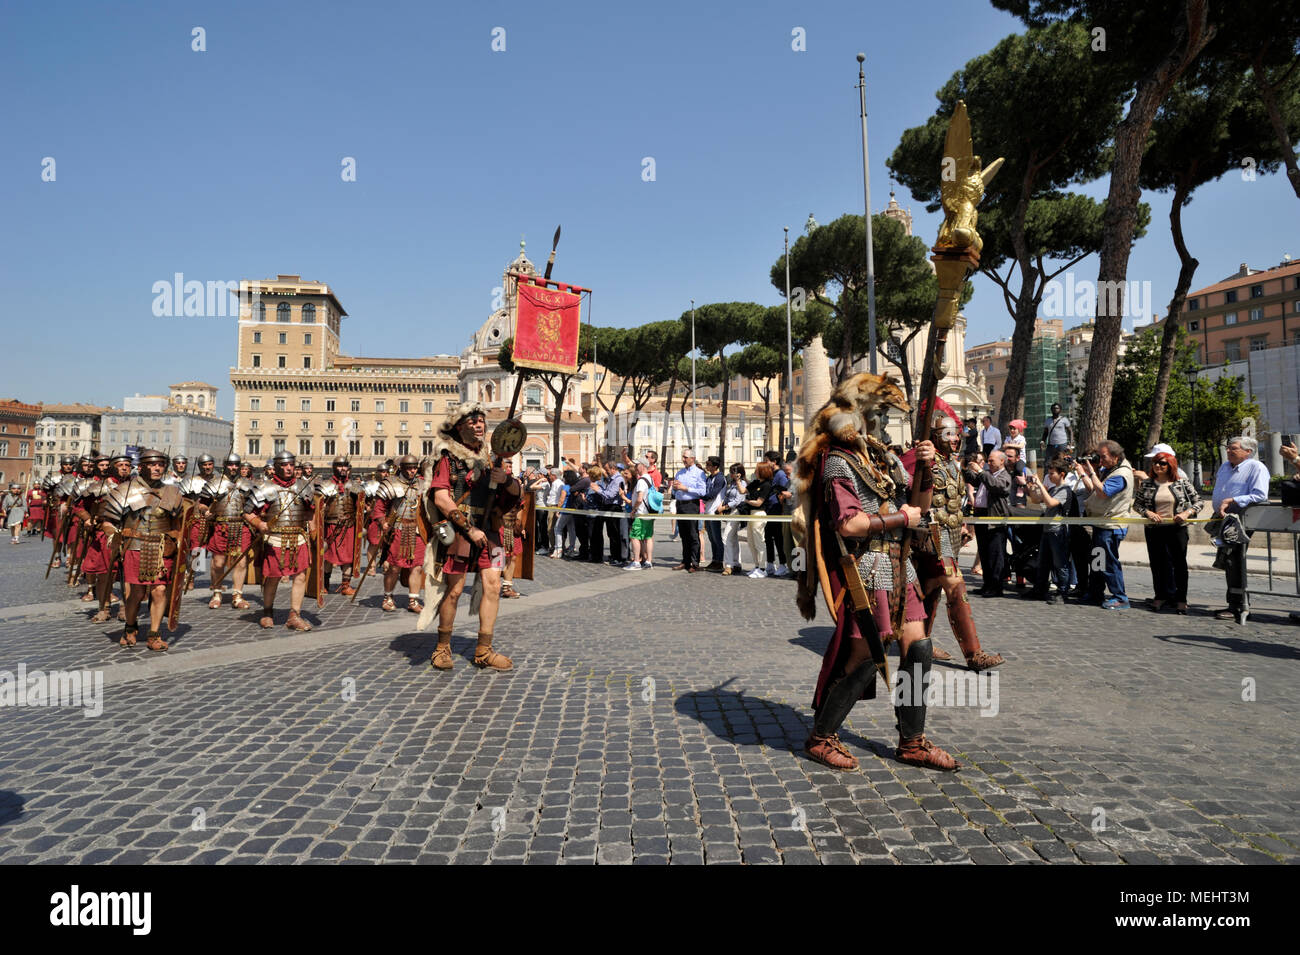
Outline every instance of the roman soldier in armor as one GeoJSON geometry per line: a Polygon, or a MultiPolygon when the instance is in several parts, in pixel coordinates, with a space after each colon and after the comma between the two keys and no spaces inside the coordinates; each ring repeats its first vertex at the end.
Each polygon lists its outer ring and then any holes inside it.
{"type": "MultiPolygon", "coordinates": [[[[114,575],[114,554],[108,536],[102,528],[106,515],[106,502],[112,491],[130,480],[132,463],[129,456],[123,452],[114,455],[109,459],[110,473],[99,485],[87,517],[96,527],[95,533],[82,560],[81,571],[85,576],[98,603],[98,609],[90,622],[99,623],[107,621],[110,615],[110,606],[113,601],[112,586],[114,575]]],[[[125,619],[124,613],[120,613],[121,619],[125,619]]]]}
{"type": "Polygon", "coordinates": [[[274,474],[272,480],[258,485],[248,496],[244,505],[245,521],[264,537],[264,551],[260,571],[262,575],[264,612],[259,624],[265,629],[273,627],[274,598],[281,578],[289,578],[291,582],[290,613],[285,625],[290,630],[308,631],[313,628],[300,616],[313,558],[311,532],[315,487],[295,474],[295,455],[284,449],[274,456],[274,474]]]}
{"type": "Polygon", "coordinates": [[[43,535],[47,503],[46,493],[42,486],[32,486],[26,494],[27,514],[27,535],[43,535]]]}
{"type": "Polygon", "coordinates": [[[53,542],[57,536],[60,538],[54,549],[50,567],[62,567],[63,540],[60,531],[60,523],[66,512],[66,499],[73,489],[77,476],[75,472],[77,460],[69,455],[61,457],[59,473],[50,475],[45,478],[42,486],[46,493],[47,503],[47,512],[43,536],[53,542]]]}
{"type": "MultiPolygon", "coordinates": [[[[480,618],[473,665],[494,670],[512,670],[512,660],[492,648],[494,627],[499,605],[502,568],[508,556],[503,547],[501,516],[517,506],[523,495],[521,484],[500,468],[493,468],[487,441],[485,408],[477,403],[454,410],[440,427],[435,446],[439,454],[430,483],[431,511],[453,531],[449,544],[440,539],[426,567],[430,581],[438,583],[438,641],[431,660],[433,667],[449,671],[453,665],[450,643],[457,603],[464,587],[465,575],[473,570],[477,576],[469,609],[480,618]]],[[[432,602],[416,626],[424,630],[434,615],[432,602]]]]}
{"type": "MultiPolygon", "coordinates": [[[[859,763],[838,738],[838,731],[858,699],[875,697],[875,676],[887,673],[885,644],[899,642],[901,689],[927,685],[933,648],[925,629],[925,613],[912,563],[902,560],[901,543],[908,528],[918,526],[929,505],[928,483],[934,448],[928,440],[914,446],[922,493],[919,507],[904,503],[908,480],[906,472],[886,446],[888,409],[908,410],[907,398],[891,381],[871,374],[857,374],[840,384],[812,422],[796,463],[795,482],[800,506],[794,517],[794,533],[808,556],[806,572],[799,578],[797,600],[804,619],[813,619],[819,582],[835,620],[835,631],[826,650],[813,701],[816,715],[805,749],[811,757],[834,769],[853,770],[859,763]]],[[[925,738],[925,693],[905,692],[895,697],[899,744],[894,756],[902,762],[943,770],[959,769],[956,760],[925,738]]]]}
{"type": "Polygon", "coordinates": [[[419,460],[408,453],[397,461],[396,474],[380,483],[371,511],[371,520],[382,526],[382,534],[388,538],[387,553],[378,555],[387,559],[383,570],[384,594],[381,610],[396,611],[393,590],[399,579],[409,592],[407,610],[418,614],[423,610],[422,597],[425,538],[420,526],[424,518],[420,505],[428,486],[427,480],[419,474],[419,460]]]}
{"type": "Polygon", "coordinates": [[[359,532],[364,526],[365,493],[360,482],[351,478],[350,461],[345,455],[339,455],[333,458],[331,479],[319,483],[318,492],[323,498],[324,513],[323,572],[324,585],[328,588],[334,565],[341,568],[342,580],[338,593],[349,597],[356,593],[351,583],[359,555],[359,532]]]}
{"type": "Polygon", "coordinates": [[[309,462],[302,462],[301,467],[301,476],[306,478],[314,483],[317,483],[314,478],[314,466],[309,462]]]}
{"type": "Polygon", "coordinates": [[[95,477],[95,467],[93,458],[88,455],[81,455],[78,460],[75,474],[70,481],[60,481],[59,494],[62,504],[64,526],[61,545],[61,550],[71,565],[83,523],[77,515],[77,504],[86,493],[95,477]]]}
{"type": "MultiPolygon", "coordinates": [[[[936,422],[933,432],[937,437],[935,459],[931,465],[933,487],[930,508],[915,533],[911,554],[919,578],[927,615],[926,636],[930,635],[936,615],[939,594],[943,594],[952,631],[970,669],[977,672],[993,668],[1005,662],[1001,655],[989,653],[981,648],[963,578],[957,562],[958,551],[974,537],[963,519],[962,504],[967,493],[960,462],[962,441],[961,426],[954,418],[945,416],[936,422]]],[[[936,646],[933,650],[934,660],[950,661],[951,655],[936,646]]]]}
{"type": "Polygon", "coordinates": [[[242,463],[239,456],[233,452],[227,455],[223,463],[223,472],[207,482],[202,494],[211,528],[206,547],[211,557],[211,579],[214,583],[208,606],[212,609],[220,608],[224,586],[218,579],[223,579],[231,559],[238,561],[229,571],[232,578],[232,608],[238,610],[247,609],[249,605],[242,593],[248,570],[252,531],[244,520],[244,505],[255,486],[242,472],[249,466],[242,463]]]}
{"type": "Polygon", "coordinates": [[[186,500],[192,501],[197,509],[196,518],[191,525],[187,559],[192,559],[195,551],[204,549],[212,528],[212,524],[205,499],[207,486],[215,475],[215,460],[210,454],[202,453],[197,457],[197,470],[195,474],[182,478],[178,486],[186,500]]]}
{"type": "Polygon", "coordinates": [[[369,567],[369,561],[375,558],[378,553],[383,531],[382,523],[376,518],[374,505],[380,488],[384,482],[388,480],[391,469],[381,463],[375,470],[371,479],[362,485],[366,501],[365,534],[367,545],[367,576],[374,568],[369,567]]]}
{"type": "Polygon", "coordinates": [[[92,456],[94,460],[95,476],[99,481],[103,481],[109,476],[111,472],[109,455],[96,451],[92,451],[92,456]]]}
{"type": "Polygon", "coordinates": [[[178,487],[163,483],[167,462],[166,454],[155,450],[147,450],[140,457],[141,474],[115,486],[107,495],[101,510],[102,528],[111,546],[115,534],[123,538],[123,578],[128,587],[124,599],[125,628],[119,644],[124,647],[134,646],[138,635],[137,615],[140,604],[147,593],[149,600],[150,628],[146,641],[150,650],[165,651],[168,647],[158,632],[167,608],[169,584],[177,571],[175,559],[180,548],[177,538],[182,531],[185,503],[178,487]]]}
{"type": "Polygon", "coordinates": [[[253,469],[251,463],[244,462],[239,465],[239,477],[251,481],[253,469]]]}
{"type": "MultiPolygon", "coordinates": [[[[109,471],[109,456],[92,451],[92,476],[77,480],[73,493],[68,499],[69,512],[76,521],[76,531],[69,548],[69,586],[75,586],[78,575],[87,574],[87,589],[80,599],[85,603],[97,600],[95,581],[86,569],[84,560],[94,552],[98,532],[95,528],[95,516],[109,471]]],[[[97,567],[100,562],[98,556],[92,556],[91,567],[97,567]]]]}
{"type": "Polygon", "coordinates": [[[164,483],[171,485],[179,485],[185,477],[188,470],[188,458],[182,454],[174,456],[171,460],[171,470],[164,478],[164,483]]]}

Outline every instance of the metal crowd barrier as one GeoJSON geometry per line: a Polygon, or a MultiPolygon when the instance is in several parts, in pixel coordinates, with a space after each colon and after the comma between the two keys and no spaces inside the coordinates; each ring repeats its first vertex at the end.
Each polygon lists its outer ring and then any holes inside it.
{"type": "MultiPolygon", "coordinates": [[[[1237,615],[1237,624],[1245,624],[1250,614],[1250,595],[1278,597],[1300,601],[1300,509],[1277,504],[1261,504],[1249,505],[1242,513],[1242,525],[1249,532],[1264,532],[1266,544],[1268,589],[1250,589],[1247,556],[1251,546],[1250,538],[1243,547],[1241,565],[1241,578],[1239,582],[1243,611],[1237,615]],[[1274,534],[1290,535],[1295,572],[1293,590],[1275,588],[1274,583],[1272,538],[1274,534]]],[[[1300,613],[1292,612],[1290,618],[1300,623],[1300,613]]]]}

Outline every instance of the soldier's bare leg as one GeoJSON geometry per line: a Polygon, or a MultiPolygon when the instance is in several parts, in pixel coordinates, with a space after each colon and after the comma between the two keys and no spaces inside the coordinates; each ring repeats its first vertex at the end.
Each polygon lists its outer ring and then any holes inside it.
{"type": "Polygon", "coordinates": [[[264,614],[260,621],[261,626],[268,629],[273,626],[273,617],[274,601],[280,578],[276,577],[269,577],[264,580],[262,587],[264,614]]]}
{"type": "Polygon", "coordinates": [[[423,608],[421,597],[424,581],[424,573],[421,567],[414,567],[409,570],[408,583],[409,594],[408,601],[408,610],[419,613],[423,608]]]}
{"type": "MultiPolygon", "coordinates": [[[[224,580],[224,574],[229,560],[228,555],[222,552],[213,553],[211,560],[210,578],[215,581],[221,576],[224,580]]],[[[220,606],[222,590],[219,585],[211,588],[212,594],[209,604],[210,608],[215,609],[220,606]]]]}
{"type": "Polygon", "coordinates": [[[292,578],[291,601],[291,610],[286,626],[289,630],[309,631],[313,628],[300,616],[302,604],[308,586],[308,575],[306,571],[301,571],[292,578]]]}
{"type": "Polygon", "coordinates": [[[250,606],[242,594],[242,589],[246,582],[249,564],[249,559],[246,555],[238,561],[231,572],[232,584],[232,607],[237,610],[246,609],[250,606]]]}
{"type": "MultiPolygon", "coordinates": [[[[160,651],[166,650],[168,646],[160,637],[159,631],[166,608],[167,585],[161,583],[150,586],[149,594],[150,630],[148,636],[148,646],[150,650],[160,651]]],[[[183,571],[179,559],[174,572],[179,573],[183,571]]]]}

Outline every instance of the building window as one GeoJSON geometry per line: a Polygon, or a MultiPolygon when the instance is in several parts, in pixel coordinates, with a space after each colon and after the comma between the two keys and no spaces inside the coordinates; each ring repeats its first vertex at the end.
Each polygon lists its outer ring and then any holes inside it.
{"type": "Polygon", "coordinates": [[[252,367],[256,368],[261,366],[261,356],[255,353],[252,357],[252,367]]]}
{"type": "Polygon", "coordinates": [[[255,306],[253,314],[254,321],[261,323],[266,322],[266,307],[265,303],[259,301],[255,306]]]}
{"type": "Polygon", "coordinates": [[[279,432],[283,432],[285,430],[284,421],[283,419],[277,419],[275,422],[275,430],[279,432]]]}
{"type": "Polygon", "coordinates": [[[249,437],[247,443],[247,453],[250,455],[260,455],[260,438],[256,437],[249,437]]]}
{"type": "Polygon", "coordinates": [[[399,400],[399,413],[409,413],[409,400],[399,400]]]}
{"type": "Polygon", "coordinates": [[[303,367],[307,369],[312,368],[311,360],[311,356],[303,356],[303,367]]]}
{"type": "Polygon", "coordinates": [[[397,443],[397,455],[404,455],[409,454],[409,450],[410,444],[409,440],[399,440],[397,443]]]}
{"type": "Polygon", "coordinates": [[[400,422],[399,430],[402,432],[408,432],[408,422],[404,420],[400,422]]]}
{"type": "Polygon", "coordinates": [[[348,441],[348,451],[349,455],[360,455],[361,451],[361,443],[360,439],[353,439],[348,441]]]}
{"type": "Polygon", "coordinates": [[[422,454],[426,456],[430,456],[433,454],[434,442],[431,440],[424,440],[422,443],[422,454]]]}
{"type": "Polygon", "coordinates": [[[311,402],[309,398],[300,399],[301,411],[306,412],[311,412],[311,402]]]}
{"type": "Polygon", "coordinates": [[[385,443],[384,439],[374,439],[373,444],[373,454],[376,456],[383,456],[385,453],[385,443]]]}
{"type": "Polygon", "coordinates": [[[430,434],[432,431],[432,424],[428,421],[423,422],[423,432],[426,434],[430,434]]]}
{"type": "Polygon", "coordinates": [[[1194,331],[1198,331],[1200,327],[1200,323],[1199,320],[1193,320],[1189,322],[1189,330],[1194,331]]]}
{"type": "Polygon", "coordinates": [[[1250,351],[1254,352],[1265,350],[1268,346],[1267,337],[1253,337],[1250,341],[1250,351]]]}
{"type": "Polygon", "coordinates": [[[273,453],[277,453],[286,450],[286,443],[285,439],[278,438],[273,440],[273,453]]]}
{"type": "Polygon", "coordinates": [[[328,412],[335,412],[335,399],[326,399],[325,404],[325,410],[328,412]]]}
{"type": "Polygon", "coordinates": [[[1194,311],[1199,310],[1199,298],[1192,298],[1187,301],[1187,307],[1189,311],[1194,311]]]}
{"type": "Polygon", "coordinates": [[[1263,284],[1258,284],[1250,286],[1250,298],[1257,298],[1265,296],[1263,284]]]}
{"type": "Polygon", "coordinates": [[[1238,313],[1236,312],[1225,313],[1224,320],[1224,325],[1235,325],[1238,321],[1238,313]]]}
{"type": "Polygon", "coordinates": [[[335,422],[332,420],[327,420],[326,425],[326,431],[333,431],[335,428],[335,422]]]}
{"type": "Polygon", "coordinates": [[[538,407],[542,404],[541,387],[534,385],[529,385],[526,390],[526,404],[533,407],[538,407]]]}
{"type": "Polygon", "coordinates": [[[332,439],[325,439],[323,443],[323,453],[327,456],[334,456],[336,453],[336,442],[332,439]]]}
{"type": "Polygon", "coordinates": [[[302,419],[300,422],[300,431],[310,431],[310,422],[306,419],[302,419]]]}
{"type": "Polygon", "coordinates": [[[361,403],[360,399],[351,399],[350,404],[350,408],[351,412],[355,413],[359,413],[361,410],[361,403]]]}
{"type": "Polygon", "coordinates": [[[376,420],[374,426],[373,430],[377,433],[382,432],[383,428],[383,420],[376,420]]]}
{"type": "Polygon", "coordinates": [[[252,411],[260,411],[260,397],[251,397],[249,403],[249,409],[252,411]]]}
{"type": "Polygon", "coordinates": [[[316,308],[314,304],[309,303],[302,306],[301,313],[301,323],[316,323],[316,308]]]}
{"type": "Polygon", "coordinates": [[[375,399],[375,413],[383,413],[385,410],[385,400],[381,399],[375,399]]]}
{"type": "Polygon", "coordinates": [[[278,356],[278,360],[277,364],[279,368],[287,368],[287,356],[282,354],[278,356]]]}
{"type": "Polygon", "coordinates": [[[311,439],[303,438],[298,441],[299,451],[297,452],[301,455],[311,455],[311,439]]]}
{"type": "Polygon", "coordinates": [[[989,361],[988,366],[988,372],[992,373],[994,370],[994,363],[989,361]]]}
{"type": "Polygon", "coordinates": [[[254,331],[252,339],[253,343],[261,343],[261,331],[254,331]]]}
{"type": "Polygon", "coordinates": [[[259,419],[250,419],[250,429],[255,431],[259,429],[259,419]]]}
{"type": "Polygon", "coordinates": [[[9,441],[0,441],[0,458],[9,456],[9,441]]]}
{"type": "Polygon", "coordinates": [[[286,410],[286,399],[282,398],[275,398],[275,410],[278,412],[282,412],[286,410]]]}
{"type": "Polygon", "coordinates": [[[1238,292],[1236,289],[1232,289],[1225,292],[1225,304],[1234,303],[1238,301],[1238,292]]]}
{"type": "Polygon", "coordinates": [[[283,302],[277,305],[277,322],[291,322],[291,306],[287,303],[283,302]]]}
{"type": "Polygon", "coordinates": [[[1250,321],[1257,321],[1263,318],[1263,307],[1252,307],[1248,313],[1250,321]]]}
{"type": "Polygon", "coordinates": [[[1241,356],[1240,340],[1232,340],[1224,342],[1225,356],[1225,360],[1230,361],[1235,361],[1240,360],[1241,356]]]}
{"type": "Polygon", "coordinates": [[[308,346],[312,345],[312,333],[304,333],[304,345],[308,346]]]}
{"type": "MultiPolygon", "coordinates": [[[[429,400],[425,400],[423,403],[423,414],[433,414],[433,401],[429,400]]],[[[1297,310],[1300,311],[1300,302],[1297,302],[1297,310]]]]}
{"type": "Polygon", "coordinates": [[[163,438],[165,444],[169,446],[171,445],[173,439],[171,431],[165,431],[163,438]]]}
{"type": "Polygon", "coordinates": [[[278,343],[282,345],[287,344],[287,333],[282,332],[278,334],[278,343]]]}

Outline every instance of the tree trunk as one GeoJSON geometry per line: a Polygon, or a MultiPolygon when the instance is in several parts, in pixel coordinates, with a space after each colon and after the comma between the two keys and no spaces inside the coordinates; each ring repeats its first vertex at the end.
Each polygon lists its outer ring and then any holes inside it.
{"type": "Polygon", "coordinates": [[[1300,168],[1278,105],[1276,95],[1277,90],[1267,82],[1267,78],[1260,62],[1262,56],[1255,62],[1254,77],[1271,124],[1277,139],[1282,159],[1285,165],[1287,177],[1297,197],[1300,198],[1300,168]]]}
{"type": "MultiPolygon", "coordinates": [[[[1012,342],[1012,352],[1008,368],[1006,386],[999,405],[997,426],[1004,429],[1007,422],[1019,417],[1020,402],[1025,392],[1025,380],[1032,348],[1039,301],[1032,291],[1032,277],[1028,283],[1022,281],[1021,291],[1016,301],[1016,311],[1012,342]]],[[[1027,435],[1036,426],[1031,421],[1026,429],[1027,435]]],[[[1036,272],[1030,267],[1036,277],[1036,272]]]]}
{"type": "Polygon", "coordinates": [[[1178,330],[1180,326],[1185,299],[1199,262],[1190,255],[1185,243],[1181,222],[1181,210],[1190,192],[1189,184],[1195,175],[1196,160],[1192,160],[1186,176],[1176,187],[1170,212],[1171,234],[1180,259],[1180,270],[1175,290],[1169,305],[1162,335],[1159,366],[1152,403],[1151,418],[1146,439],[1146,447],[1150,448],[1160,441],[1167,398],[1175,357],[1178,330]]]}
{"type": "Polygon", "coordinates": [[[1124,309],[1124,288],[1140,198],[1139,175],[1149,132],[1158,108],[1168,92],[1213,37],[1215,31],[1208,25],[1209,0],[1186,0],[1185,21],[1176,44],[1154,68],[1139,81],[1128,112],[1115,131],[1115,152],[1104,220],[1098,279],[1095,325],[1086,380],[1084,409],[1078,432],[1077,446],[1086,450],[1107,437],[1114,377],[1124,309]]]}
{"type": "Polygon", "coordinates": [[[669,386],[665,407],[664,417],[661,432],[661,446],[659,458],[659,463],[661,470],[666,468],[668,423],[671,413],[671,408],[678,376],[674,373],[669,386]]]}

